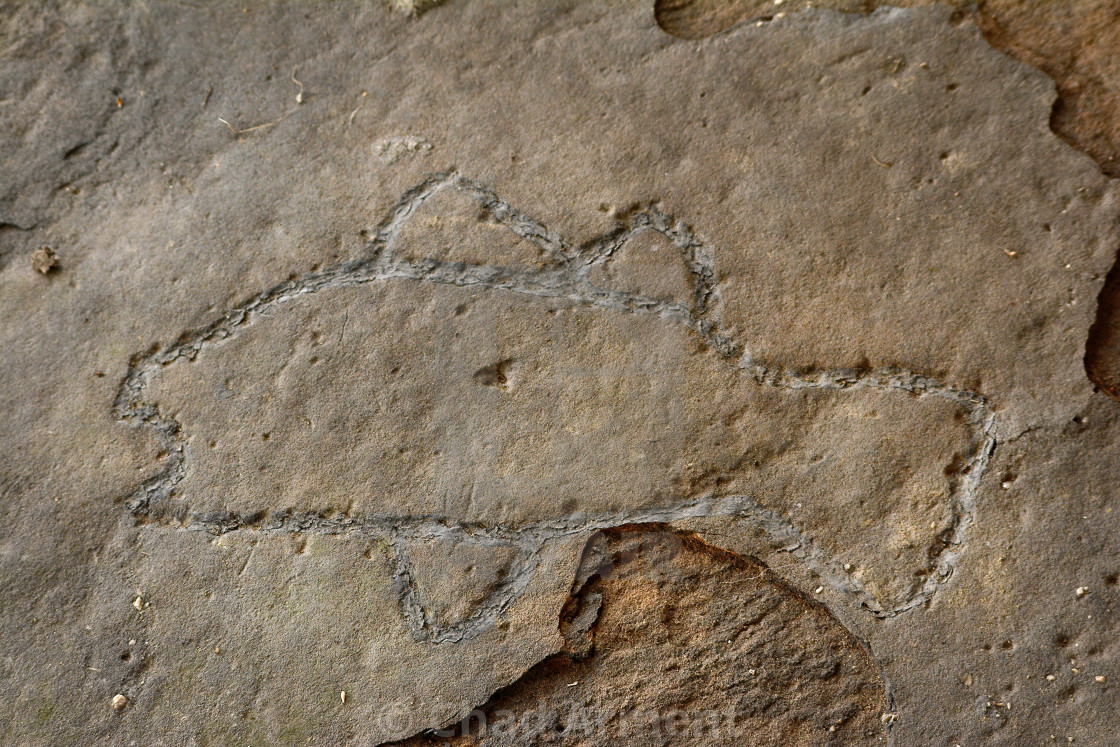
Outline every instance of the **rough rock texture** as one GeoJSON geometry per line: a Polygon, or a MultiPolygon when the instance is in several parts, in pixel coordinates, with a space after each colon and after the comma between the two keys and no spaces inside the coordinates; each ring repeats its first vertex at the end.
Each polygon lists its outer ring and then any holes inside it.
{"type": "Polygon", "coordinates": [[[609,745],[617,744],[678,745],[728,744],[777,745],[801,744],[882,745],[888,728],[880,716],[891,705],[888,690],[866,648],[822,608],[785,586],[758,562],[720,551],[691,538],[649,525],[626,527],[597,535],[589,541],[577,577],[577,586],[560,626],[566,637],[565,651],[534,667],[520,680],[459,722],[399,744],[516,745],[528,744],[609,745]]]}
{"type": "Polygon", "coordinates": [[[600,692],[616,710],[705,712],[734,690],[763,737],[775,743],[1027,744],[1044,735],[1106,746],[1116,732],[1117,514],[1112,490],[1120,430],[1115,402],[1093,391],[1082,362],[1101,287],[1120,243],[1116,186],[1049,129],[1056,88],[1044,75],[995,51],[967,18],[945,7],[852,14],[810,9],[689,41],[664,33],[651,3],[502,4],[454,0],[412,18],[378,4],[14,3],[0,32],[0,351],[0,693],[11,717],[0,721],[2,744],[381,744],[455,723],[484,705],[517,712],[542,700],[562,710],[600,692]],[[667,557],[622,525],[695,533],[667,557]],[[738,676],[751,668],[774,673],[765,698],[738,676]],[[587,574],[594,552],[617,557],[618,574],[587,574]],[[30,258],[47,245],[60,264],[42,275],[30,258]],[[774,610],[753,623],[752,604],[774,610]]]}
{"type": "MultiPolygon", "coordinates": [[[[1120,119],[1120,92],[1114,51],[1120,43],[1120,7],[1112,0],[1076,0],[1072,2],[1038,2],[1018,0],[981,0],[977,2],[950,0],[941,4],[955,7],[959,18],[969,18],[981,28],[990,43],[1020,61],[1036,66],[1055,79],[1059,93],[1051,121],[1055,132],[1094,158],[1108,175],[1120,176],[1120,119]]],[[[655,0],[655,19],[664,30],[682,38],[703,39],[743,22],[763,23],[813,6],[854,13],[867,13],[884,6],[918,7],[933,4],[930,0],[898,0],[888,3],[874,0],[724,0],[655,0]]]]}
{"type": "MultiPolygon", "coordinates": [[[[945,1],[956,8],[960,18],[974,20],[990,43],[1018,60],[1039,68],[1055,79],[1058,95],[1049,118],[1053,132],[1093,158],[1105,173],[1114,177],[1120,175],[1120,70],[1116,65],[1120,48],[1120,5],[1113,0],[1078,0],[1074,2],[1035,2],[1019,0],[982,0],[978,2],[945,1]]],[[[872,0],[781,0],[655,0],[655,18],[661,28],[681,38],[704,39],[741,23],[765,23],[812,5],[850,12],[870,12],[879,5],[921,6],[930,4],[930,0],[894,0],[888,4],[872,0]]],[[[1115,265],[1108,277],[1099,299],[1098,318],[1087,341],[1086,366],[1090,379],[1114,398],[1120,399],[1120,265],[1115,265]]]]}

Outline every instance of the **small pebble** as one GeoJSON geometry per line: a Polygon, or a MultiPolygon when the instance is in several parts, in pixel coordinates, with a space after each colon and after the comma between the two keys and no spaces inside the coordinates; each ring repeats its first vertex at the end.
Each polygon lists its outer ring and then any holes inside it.
{"type": "Polygon", "coordinates": [[[115,710],[122,710],[128,703],[127,697],[122,694],[116,694],[111,701],[111,707],[115,710]]]}
{"type": "Polygon", "coordinates": [[[1107,680],[1105,676],[1099,675],[1094,677],[1095,681],[1102,684],[1106,683],[1107,680]]]}
{"type": "Polygon", "coordinates": [[[1075,593],[1078,598],[1083,597],[1091,592],[1088,587],[1081,586],[1076,588],[1075,593]]]}
{"type": "Polygon", "coordinates": [[[139,611],[143,609],[144,601],[141,596],[137,596],[133,601],[132,606],[139,611]]]}
{"type": "Polygon", "coordinates": [[[343,691],[340,692],[340,699],[343,704],[345,704],[347,700],[347,692],[343,690],[343,691]]]}
{"type": "Polygon", "coordinates": [[[47,274],[59,266],[59,262],[56,254],[51,248],[44,246],[37,250],[32,255],[31,260],[34,270],[42,274],[47,274]]]}

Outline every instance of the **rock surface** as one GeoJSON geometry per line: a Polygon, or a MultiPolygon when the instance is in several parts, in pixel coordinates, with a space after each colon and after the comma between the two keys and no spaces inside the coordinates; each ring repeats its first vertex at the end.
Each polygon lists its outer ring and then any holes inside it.
{"type": "Polygon", "coordinates": [[[718,550],[689,537],[650,525],[609,530],[596,536],[586,549],[573,596],[560,625],[566,639],[565,651],[532,668],[523,678],[459,722],[398,744],[405,745],[461,744],[506,745],[539,744],[609,745],[625,743],[676,745],[727,744],[746,734],[754,745],[824,744],[861,745],[883,744],[888,728],[879,715],[889,707],[888,691],[867,649],[822,608],[785,586],[757,562],[718,550]],[[595,621],[589,630],[581,620],[595,621]]]}
{"type": "MultiPolygon", "coordinates": [[[[374,744],[423,739],[473,713],[600,705],[610,734],[635,714],[657,713],[662,744],[705,743],[669,727],[736,703],[758,744],[1028,744],[1040,734],[1105,746],[1116,732],[1117,466],[1120,412],[1085,376],[1086,341],[1120,236],[1116,185],[1049,130],[1056,86],[1042,74],[995,51],[967,18],[946,8],[884,9],[858,16],[818,9],[672,37],[660,3],[501,4],[457,0],[395,14],[385,5],[16,3],[0,36],[0,305],[7,320],[0,330],[0,689],[12,717],[0,723],[2,744],[374,744]],[[31,256],[48,245],[58,258],[48,274],[34,271],[31,256]]],[[[452,740],[504,744],[479,730],[452,740]]]]}

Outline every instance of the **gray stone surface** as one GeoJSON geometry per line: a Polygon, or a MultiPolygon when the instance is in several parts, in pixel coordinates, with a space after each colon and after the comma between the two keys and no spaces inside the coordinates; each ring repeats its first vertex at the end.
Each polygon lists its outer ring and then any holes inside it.
{"type": "Polygon", "coordinates": [[[0,307],[0,691],[11,717],[0,722],[3,744],[380,744],[450,724],[488,703],[519,708],[540,696],[561,707],[587,695],[553,677],[558,662],[584,670],[617,709],[707,709],[721,698],[694,679],[738,685],[739,657],[712,649],[736,625],[779,673],[761,719],[774,743],[1025,744],[1044,733],[1102,746],[1116,730],[1116,624],[1115,404],[1094,393],[1081,364],[1098,291],[1119,243],[1116,187],[1047,128],[1054,87],[1042,74],[1006,59],[944,9],[882,10],[866,17],[811,10],[690,42],[663,33],[648,3],[512,5],[456,0],[409,18],[380,5],[15,3],[0,37],[0,307]],[[599,541],[677,575],[667,580],[588,577],[586,555],[599,541]],[[618,526],[688,538],[668,557],[645,558],[618,526]],[[665,660],[687,667],[674,690],[638,686],[665,660]],[[42,274],[31,258],[47,245],[59,263],[42,274]],[[673,627],[663,615],[676,597],[690,622],[673,627]],[[782,612],[756,619],[748,611],[759,598],[782,612]],[[835,661],[859,670],[836,680],[835,661]]]}

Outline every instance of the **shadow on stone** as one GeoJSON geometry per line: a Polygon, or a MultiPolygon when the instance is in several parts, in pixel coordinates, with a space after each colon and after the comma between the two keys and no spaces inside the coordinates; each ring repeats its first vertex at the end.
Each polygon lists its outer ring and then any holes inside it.
{"type": "Polygon", "coordinates": [[[1097,317],[1090,329],[1086,345],[1085,365],[1087,373],[1091,381],[1115,399],[1120,400],[1120,262],[1112,267],[1098,298],[1097,317]]]}

